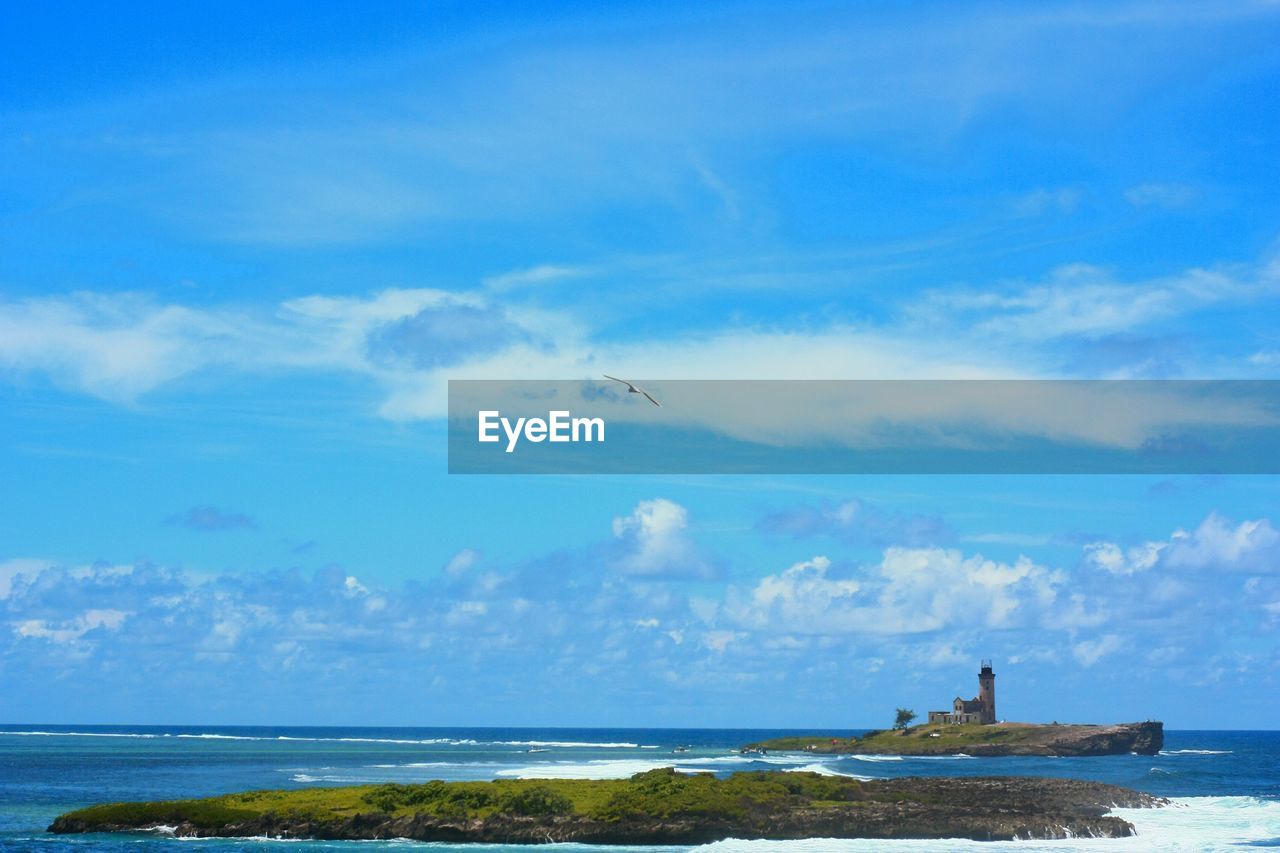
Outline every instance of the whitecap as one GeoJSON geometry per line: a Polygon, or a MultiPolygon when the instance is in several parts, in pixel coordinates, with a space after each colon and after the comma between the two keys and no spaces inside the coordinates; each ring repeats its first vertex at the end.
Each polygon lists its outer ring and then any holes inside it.
{"type": "Polygon", "coordinates": [[[541,741],[532,740],[528,741],[496,741],[491,743],[494,745],[532,747],[563,748],[590,748],[623,749],[656,748],[658,747],[643,747],[636,743],[624,742],[587,742],[565,741],[541,741]]]}
{"type": "Polygon", "coordinates": [[[996,853],[1001,850],[1022,853],[1065,853],[1069,851],[1104,851],[1108,853],[1131,853],[1157,851],[1188,853],[1204,851],[1239,851],[1242,846],[1273,846],[1280,837],[1280,803],[1247,796],[1175,798],[1169,807],[1149,809],[1113,809],[1111,813],[1133,823],[1137,836],[1115,839],[1076,838],[1047,841],[974,841],[959,839],[913,840],[851,839],[809,839],[798,841],[751,841],[731,839],[693,848],[700,853],[877,853],[881,851],[910,851],[914,853],[996,853]]]}
{"type": "Polygon", "coordinates": [[[870,781],[876,777],[847,773],[839,772],[824,764],[815,763],[798,767],[785,768],[783,772],[809,772],[821,775],[856,779],[862,781],[870,781]]]}
{"type": "Polygon", "coordinates": [[[13,736],[71,737],[133,738],[150,739],[169,736],[156,734],[140,733],[78,732],[21,731],[0,731],[0,736],[8,735],[13,736]]]}

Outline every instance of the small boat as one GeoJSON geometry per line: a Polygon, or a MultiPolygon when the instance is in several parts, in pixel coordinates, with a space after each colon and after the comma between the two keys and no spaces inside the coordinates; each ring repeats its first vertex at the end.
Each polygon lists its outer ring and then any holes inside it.
{"type": "Polygon", "coordinates": [[[679,745],[681,746],[676,746],[673,750],[674,753],[685,753],[690,751],[690,747],[686,745],[679,745]]]}

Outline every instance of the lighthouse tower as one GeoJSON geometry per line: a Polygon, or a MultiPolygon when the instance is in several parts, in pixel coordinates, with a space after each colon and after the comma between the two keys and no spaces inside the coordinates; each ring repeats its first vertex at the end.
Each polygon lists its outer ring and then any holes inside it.
{"type": "Polygon", "coordinates": [[[995,678],[990,660],[983,660],[978,678],[980,689],[978,697],[982,704],[981,717],[981,722],[985,724],[995,723],[996,719],[995,692],[995,678]]]}

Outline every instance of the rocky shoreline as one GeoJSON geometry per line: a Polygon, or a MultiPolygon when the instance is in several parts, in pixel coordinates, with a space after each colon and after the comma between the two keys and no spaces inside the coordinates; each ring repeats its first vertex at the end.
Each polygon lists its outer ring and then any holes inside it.
{"type": "Polygon", "coordinates": [[[744,745],[743,751],[799,751],[821,754],[967,755],[979,757],[1022,756],[1068,757],[1130,754],[1155,755],[1163,748],[1163,723],[1156,721],[1107,725],[1004,723],[984,725],[922,725],[906,729],[871,732],[858,738],[836,737],[821,735],[782,738],[744,745]]]}
{"type": "Polygon", "coordinates": [[[1167,801],[1142,793],[1097,782],[1029,777],[918,777],[865,781],[806,773],[740,773],[724,779],[678,774],[668,769],[639,774],[629,780],[445,783],[252,793],[200,800],[97,806],[62,815],[48,829],[55,833],[166,831],[181,837],[268,837],[333,840],[409,839],[422,841],[499,843],[700,844],[728,838],[788,840],[809,838],[962,839],[987,840],[1125,837],[1135,833],[1132,824],[1107,812],[1113,807],[1158,807],[1167,801]],[[457,808],[459,802],[495,805],[457,808]]]}

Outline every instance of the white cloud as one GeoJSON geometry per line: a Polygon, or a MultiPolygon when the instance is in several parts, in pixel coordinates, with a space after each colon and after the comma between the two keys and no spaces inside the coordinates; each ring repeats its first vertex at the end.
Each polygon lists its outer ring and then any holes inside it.
{"type": "Polygon", "coordinates": [[[1236,571],[1261,571],[1272,572],[1280,570],[1280,533],[1268,519],[1246,520],[1234,526],[1228,519],[1215,512],[1209,514],[1197,529],[1190,532],[1179,530],[1172,535],[1166,559],[1167,564],[1173,568],[1214,568],[1236,571]]]}
{"type": "Polygon", "coordinates": [[[1130,204],[1136,207],[1148,207],[1177,208],[1184,207],[1196,200],[1197,193],[1194,188],[1184,184],[1168,183],[1146,183],[1131,187],[1124,192],[1124,198],[1130,204]]]}
{"type": "Polygon", "coordinates": [[[979,336],[1000,335],[1035,341],[1068,335],[1095,337],[1141,329],[1211,305],[1246,302],[1261,298],[1274,298],[1280,290],[1280,270],[1268,262],[1248,267],[1192,268],[1172,276],[1134,282],[1121,282],[1108,270],[1088,264],[1078,263],[1058,267],[1043,283],[1022,283],[997,290],[939,290],[908,310],[919,319],[933,325],[944,325],[947,319],[968,323],[979,336]]]}
{"type": "Polygon", "coordinates": [[[1095,639],[1086,640],[1076,643],[1072,648],[1073,655],[1080,664],[1085,667],[1092,667],[1102,659],[1123,649],[1127,644],[1116,634],[1107,634],[1095,639]]]}
{"type": "Polygon", "coordinates": [[[52,561],[32,558],[15,558],[0,562],[0,599],[6,598],[9,594],[15,580],[33,578],[42,570],[52,565],[52,561]]]}
{"type": "Polygon", "coordinates": [[[1053,189],[1039,188],[1023,195],[1013,200],[1011,206],[1014,213],[1020,216],[1038,216],[1053,212],[1070,213],[1076,209],[1081,199],[1081,193],[1077,188],[1062,187],[1053,189]]]}
{"type": "Polygon", "coordinates": [[[1194,531],[1175,530],[1167,541],[1150,541],[1125,549],[1113,542],[1103,541],[1090,543],[1084,547],[1085,563],[1117,575],[1126,575],[1149,571],[1157,567],[1173,569],[1273,572],[1280,571],[1280,532],[1266,519],[1246,520],[1236,524],[1216,512],[1211,512],[1194,531]]]}
{"type": "Polygon", "coordinates": [[[830,560],[822,556],[797,564],[776,575],[765,576],[747,593],[731,589],[724,608],[729,619],[753,629],[800,634],[911,634],[963,627],[992,628],[1023,626],[1043,620],[1056,599],[1064,578],[1022,556],[1012,563],[989,560],[980,555],[964,556],[959,550],[935,548],[887,548],[879,564],[862,570],[857,578],[829,579],[830,560]]]}
{"type": "Polygon", "coordinates": [[[445,574],[454,577],[458,577],[468,572],[480,559],[480,552],[469,548],[464,548],[458,552],[445,564],[444,569],[445,574]]]}
{"type": "Polygon", "coordinates": [[[757,628],[777,627],[784,631],[796,631],[798,626],[808,625],[815,628],[831,624],[833,617],[838,621],[841,614],[857,609],[855,597],[862,585],[853,579],[833,580],[826,577],[831,561],[823,556],[817,556],[810,560],[793,565],[778,575],[771,575],[761,579],[750,593],[750,598],[735,614],[738,619],[757,628]]]}
{"type": "Polygon", "coordinates": [[[57,644],[71,644],[80,640],[85,634],[100,628],[112,631],[118,630],[124,623],[130,614],[114,609],[89,609],[71,619],[60,621],[32,619],[15,622],[12,626],[13,633],[18,637],[46,639],[57,644]]]}
{"type": "MultiPolygon", "coordinates": [[[[1162,279],[1123,284],[1095,266],[1075,265],[1057,270],[1046,282],[1014,285],[996,290],[941,290],[902,302],[897,316],[877,325],[840,320],[797,329],[746,324],[630,339],[600,337],[594,323],[574,309],[547,309],[496,292],[393,288],[362,295],[312,295],[262,307],[162,303],[142,296],[82,293],[0,303],[0,368],[12,374],[43,374],[65,387],[125,404],[201,370],[268,375],[297,371],[363,377],[382,394],[378,412],[393,421],[440,417],[446,413],[446,379],[597,377],[603,365],[619,376],[723,379],[889,379],[1028,378],[1059,375],[1061,367],[1044,339],[1067,335],[1100,336],[1149,326],[1207,306],[1273,298],[1280,289],[1280,265],[1192,270],[1162,279]]],[[[1056,429],[1062,435],[1131,446],[1147,438],[1152,423],[1252,423],[1257,413],[1215,402],[1198,406],[1154,392],[1148,400],[1086,401],[1048,413],[992,403],[976,411],[956,411],[956,403],[941,392],[902,402],[901,417],[936,423],[973,418],[1039,434],[1056,429]]],[[[683,399],[663,414],[702,425],[718,422],[748,441],[866,441],[873,432],[864,406],[846,404],[803,424],[785,406],[750,406],[727,389],[719,400],[683,399]]],[[[537,276],[569,275],[570,268],[538,268],[537,276]]]]}
{"type": "Polygon", "coordinates": [[[615,518],[612,523],[613,535],[622,547],[622,552],[614,562],[615,568],[625,574],[644,576],[707,576],[711,569],[698,554],[687,534],[688,512],[683,506],[663,498],[640,501],[631,514],[615,518]]]}
{"type": "Polygon", "coordinates": [[[1155,566],[1161,553],[1169,544],[1161,542],[1151,542],[1125,549],[1112,542],[1099,541],[1084,545],[1086,563],[1114,574],[1132,574],[1149,570],[1155,566]]]}
{"type": "Polygon", "coordinates": [[[542,264],[533,267],[509,271],[509,272],[486,278],[482,282],[486,289],[501,292],[510,291],[530,286],[540,285],[583,276],[591,272],[588,268],[564,265],[542,264]]]}

